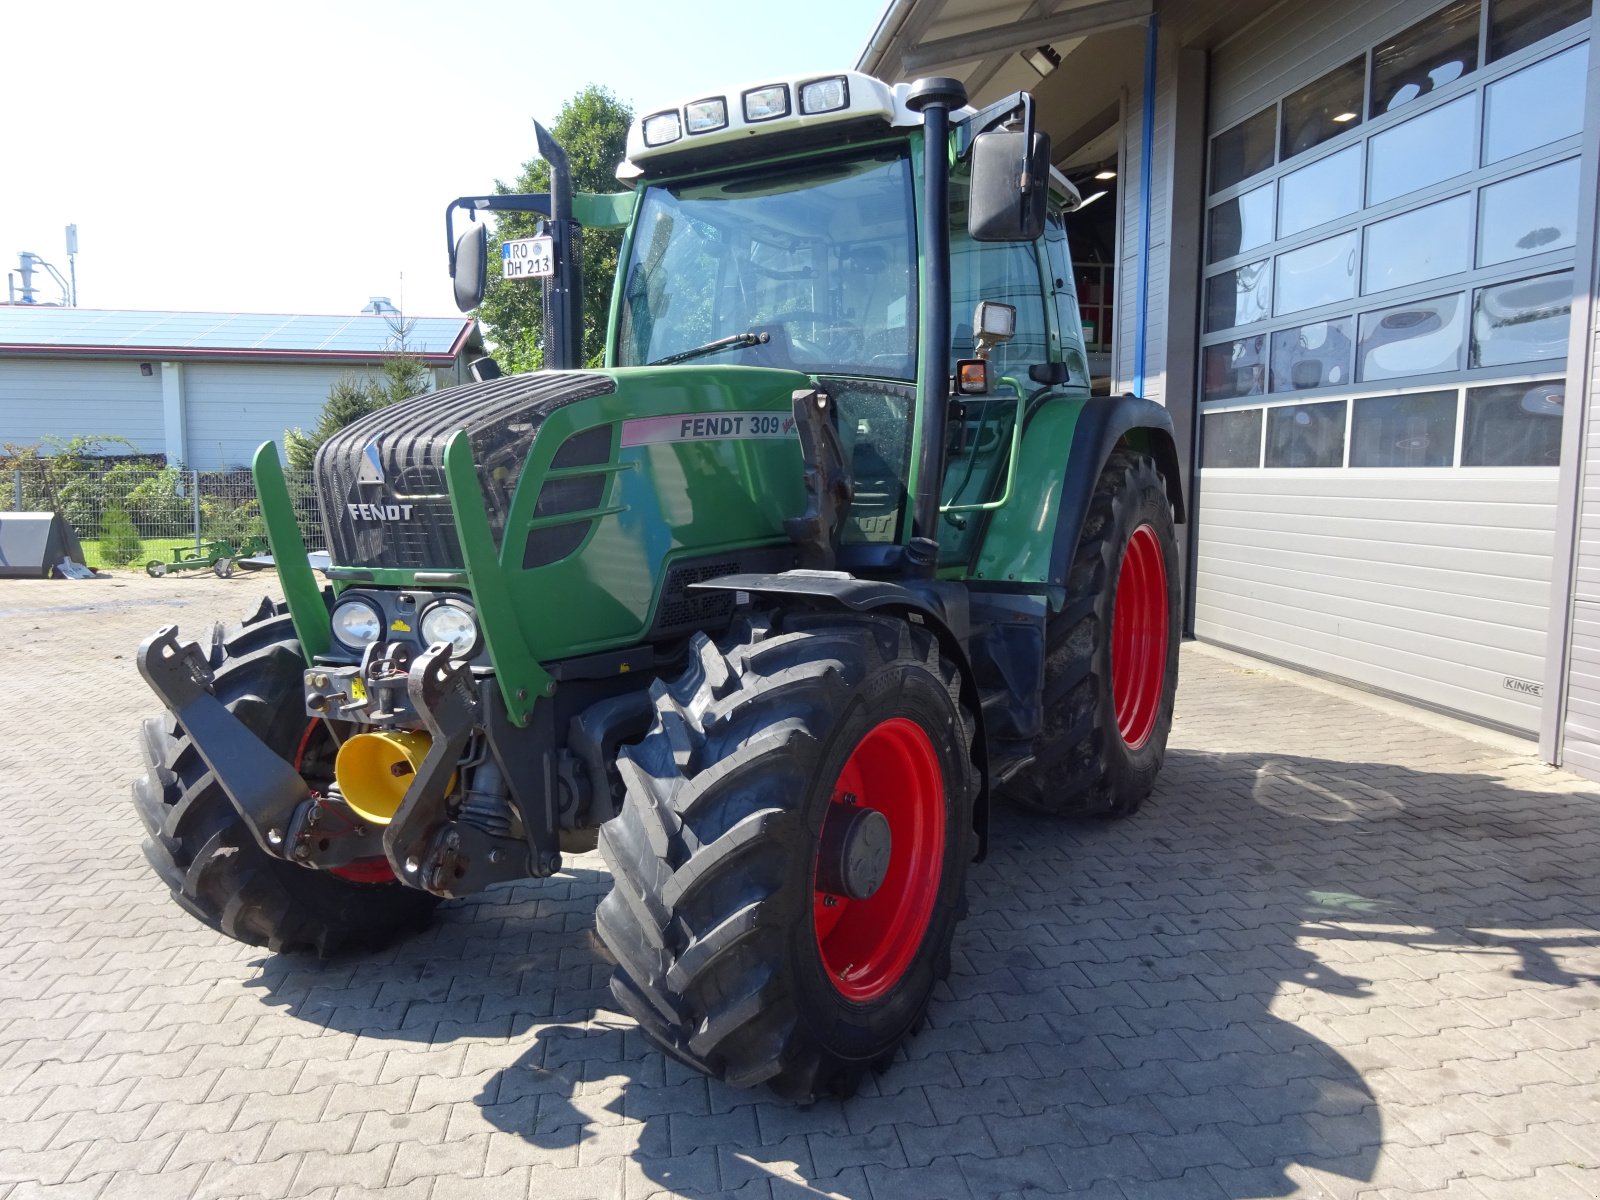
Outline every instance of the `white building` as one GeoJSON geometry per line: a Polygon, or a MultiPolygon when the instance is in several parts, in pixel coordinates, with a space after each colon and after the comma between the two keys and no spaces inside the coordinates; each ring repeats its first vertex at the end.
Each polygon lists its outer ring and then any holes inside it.
{"type": "Polygon", "coordinates": [[[1600,177],[1600,89],[1590,56],[1592,0],[1348,0],[892,0],[858,66],[889,80],[948,74],[964,81],[975,106],[1032,89],[1058,165],[1097,201],[1069,219],[1090,348],[1102,345],[1112,390],[1142,392],[1170,408],[1190,465],[1188,620],[1195,636],[1537,738],[1545,757],[1600,778],[1600,431],[1591,428],[1596,398],[1596,184],[1600,177]]]}
{"type": "Polygon", "coordinates": [[[110,436],[125,438],[142,452],[165,455],[169,464],[206,470],[247,464],[260,442],[281,439],[286,428],[314,426],[332,384],[344,374],[376,372],[385,357],[403,349],[432,369],[436,387],[470,380],[466,363],[484,353],[478,328],[471,319],[146,312],[0,305],[0,443],[33,444],[47,437],[110,436]]]}

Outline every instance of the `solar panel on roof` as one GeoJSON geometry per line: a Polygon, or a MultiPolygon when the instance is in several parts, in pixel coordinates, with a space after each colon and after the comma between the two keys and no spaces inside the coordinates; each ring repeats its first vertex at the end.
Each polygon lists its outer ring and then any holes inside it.
{"type": "Polygon", "coordinates": [[[0,349],[6,345],[117,346],[158,351],[164,348],[198,350],[255,350],[278,353],[327,352],[354,354],[391,352],[402,338],[409,351],[431,355],[448,353],[469,323],[463,318],[409,318],[402,322],[371,316],[316,316],[281,314],[164,313],[117,310],[34,308],[0,305],[0,349]]]}

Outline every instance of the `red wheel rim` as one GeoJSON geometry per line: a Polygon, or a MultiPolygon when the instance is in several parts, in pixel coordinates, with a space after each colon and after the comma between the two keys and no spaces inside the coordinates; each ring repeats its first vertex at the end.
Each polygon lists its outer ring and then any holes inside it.
{"type": "Polygon", "coordinates": [[[945,804],[942,774],[932,742],[920,726],[907,718],[891,718],[874,727],[858,744],[841,771],[829,806],[864,806],[877,810],[888,821],[891,837],[889,866],[878,890],[863,900],[814,889],[814,929],[821,957],[834,988],[849,1001],[866,1002],[882,997],[902,978],[915,957],[930,921],[940,883],[945,839],[945,804]]]}
{"type": "MultiPolygon", "coordinates": [[[[374,884],[392,882],[396,878],[386,858],[374,857],[356,860],[341,867],[328,868],[328,873],[350,882],[374,884]]],[[[309,722],[301,737],[295,753],[293,764],[297,772],[304,774],[304,765],[317,733],[322,727],[322,721],[318,719],[309,722]]]]}
{"type": "Polygon", "coordinates": [[[1162,700],[1169,643],[1167,573],[1160,543],[1152,526],[1146,523],[1135,529],[1124,552],[1115,592],[1111,654],[1112,690],[1117,723],[1121,737],[1130,748],[1142,747],[1153,731],[1162,700]]]}

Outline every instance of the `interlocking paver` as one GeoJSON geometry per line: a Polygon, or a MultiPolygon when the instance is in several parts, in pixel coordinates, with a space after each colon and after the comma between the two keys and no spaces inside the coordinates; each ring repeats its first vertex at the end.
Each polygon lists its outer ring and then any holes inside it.
{"type": "Polygon", "coordinates": [[[0,1098],[0,1200],[255,1196],[453,1200],[459,1197],[839,1196],[854,1200],[1066,1194],[1137,1200],[1166,1196],[1588,1197],[1600,1192],[1600,823],[1600,789],[1537,763],[1524,746],[1412,716],[1207,648],[1188,646],[1165,774],[1146,812],[1119,824],[1053,822],[997,806],[989,861],[970,870],[971,907],[926,1026],[856,1100],[800,1108],[714,1084],[648,1048],[609,997],[591,923],[608,881],[597,855],[572,856],[562,876],[444,905],[435,928],[375,958],[321,964],[232,944],[173,907],[138,855],[138,823],[125,798],[133,722],[152,705],[131,664],[138,638],[174,616],[190,636],[244,609],[264,577],[0,583],[0,613],[33,634],[0,647],[0,669],[17,679],[48,665],[53,683],[0,752],[9,785],[0,822],[0,1098]]]}

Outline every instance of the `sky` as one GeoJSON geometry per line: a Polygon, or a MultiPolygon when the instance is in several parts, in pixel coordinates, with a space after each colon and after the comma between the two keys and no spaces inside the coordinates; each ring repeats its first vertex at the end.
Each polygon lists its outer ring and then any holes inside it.
{"type": "MultiPolygon", "coordinates": [[[[534,152],[531,118],[551,123],[565,100],[593,81],[644,111],[772,77],[852,68],[884,7],[884,0],[808,0],[796,6],[761,0],[594,0],[556,5],[542,1],[276,0],[266,3],[76,0],[69,4],[7,4],[0,25],[7,51],[0,69],[0,262],[15,273],[20,251],[35,252],[68,276],[64,226],[78,225],[77,285],[80,308],[356,314],[374,294],[388,296],[412,316],[454,316],[442,221],[446,202],[512,180],[534,152]]],[[[54,283],[36,274],[43,301],[60,299],[54,283]]]]}

